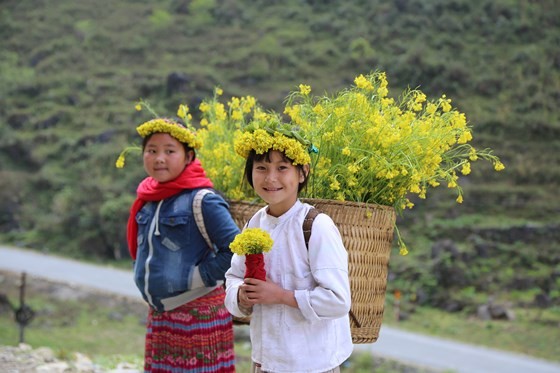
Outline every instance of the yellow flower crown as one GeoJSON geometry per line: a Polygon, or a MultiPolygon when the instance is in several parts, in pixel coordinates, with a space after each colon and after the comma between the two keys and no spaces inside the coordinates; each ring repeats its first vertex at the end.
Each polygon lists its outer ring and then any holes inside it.
{"type": "MultiPolygon", "coordinates": [[[[190,124],[191,117],[188,106],[183,104],[179,105],[177,116],[181,118],[185,124],[183,124],[175,120],[160,117],[155,113],[147,102],[140,100],[135,106],[136,111],[141,111],[143,106],[156,118],[143,123],[136,128],[139,135],[143,138],[155,133],[166,133],[182,143],[194,149],[199,149],[202,145],[202,140],[198,137],[195,129],[190,124]]],[[[127,146],[120,154],[115,164],[116,168],[123,168],[125,164],[125,156],[131,151],[141,151],[141,147],[137,146],[127,146]]]]}
{"type": "Polygon", "coordinates": [[[263,154],[271,150],[277,150],[285,154],[289,159],[293,160],[293,165],[303,165],[311,163],[310,152],[317,152],[317,150],[308,140],[304,138],[300,130],[287,124],[282,124],[279,118],[274,116],[268,116],[264,122],[255,120],[245,127],[242,133],[235,138],[234,143],[235,152],[246,159],[249,155],[250,151],[254,150],[256,154],[263,154]]]}
{"type": "Polygon", "coordinates": [[[140,136],[144,138],[154,133],[167,133],[182,143],[186,144],[190,147],[196,149],[202,147],[202,141],[196,137],[195,129],[190,129],[177,122],[167,118],[157,118],[146,122],[137,127],[137,131],[140,136]]]}

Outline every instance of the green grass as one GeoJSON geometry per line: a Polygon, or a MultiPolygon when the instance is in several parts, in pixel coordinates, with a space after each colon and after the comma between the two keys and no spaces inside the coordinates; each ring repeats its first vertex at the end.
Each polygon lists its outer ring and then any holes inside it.
{"type": "MultiPolygon", "coordinates": [[[[28,292],[26,303],[35,312],[35,316],[28,326],[24,327],[24,342],[34,347],[50,347],[58,358],[63,359],[70,357],[73,352],[81,352],[87,354],[94,362],[103,366],[112,365],[122,361],[139,362],[143,348],[145,328],[139,312],[146,307],[138,303],[116,303],[112,305],[103,305],[93,297],[66,301],[58,300],[47,295],[28,292]],[[137,307],[138,311],[131,312],[131,307],[137,307]]],[[[14,320],[13,312],[7,308],[0,312],[0,345],[17,345],[19,341],[20,330],[18,325],[14,320]]],[[[17,303],[17,294],[8,291],[8,297],[12,303],[17,303]]]]}

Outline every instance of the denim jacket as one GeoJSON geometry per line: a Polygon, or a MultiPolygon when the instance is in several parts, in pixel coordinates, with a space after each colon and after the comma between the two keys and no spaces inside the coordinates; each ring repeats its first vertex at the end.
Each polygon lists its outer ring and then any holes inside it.
{"type": "Polygon", "coordinates": [[[223,283],[225,273],[230,266],[232,254],[228,245],[240,231],[231,217],[228,204],[221,196],[215,193],[207,193],[202,202],[202,211],[207,232],[214,245],[212,249],[208,247],[195,222],[192,207],[192,200],[198,189],[192,189],[160,201],[146,203],[136,216],[138,227],[138,248],[137,257],[134,267],[134,276],[136,284],[145,300],[157,311],[168,311],[208,293],[223,283]]]}

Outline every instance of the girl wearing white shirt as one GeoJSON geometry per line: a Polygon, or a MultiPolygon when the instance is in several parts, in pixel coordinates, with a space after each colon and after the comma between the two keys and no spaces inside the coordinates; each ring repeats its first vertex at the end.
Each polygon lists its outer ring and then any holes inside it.
{"type": "Polygon", "coordinates": [[[353,347],[348,314],[351,304],[347,254],[338,230],[330,217],[320,213],[314,220],[308,248],[305,243],[302,227],[303,221],[312,206],[298,200],[298,192],[305,186],[309,172],[310,157],[307,151],[309,143],[302,141],[300,136],[278,140],[278,132],[268,131],[270,147],[261,154],[263,133],[256,135],[257,130],[240,139],[236,146],[236,151],[247,159],[245,169],[246,179],[253,189],[268,205],[257,212],[249,221],[247,227],[264,229],[270,234],[274,242],[272,250],[264,254],[267,281],[250,278],[244,279],[246,257],[234,254],[230,268],[226,274],[226,307],[234,315],[242,318],[251,314],[250,333],[252,348],[253,372],[318,372],[339,372],[339,366],[351,355],[353,347]]]}

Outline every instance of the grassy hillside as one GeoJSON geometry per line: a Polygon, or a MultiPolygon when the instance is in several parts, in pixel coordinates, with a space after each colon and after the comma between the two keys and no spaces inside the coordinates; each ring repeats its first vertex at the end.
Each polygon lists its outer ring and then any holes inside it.
{"type": "Polygon", "coordinates": [[[440,306],[445,309],[472,312],[490,297],[525,307],[559,307],[560,301],[559,199],[556,192],[560,183],[560,111],[560,9],[556,1],[478,0],[315,1],[233,1],[229,0],[95,1],[5,0],[0,8],[0,214],[0,239],[5,242],[64,253],[68,255],[108,260],[125,256],[124,227],[136,185],[144,175],[139,161],[123,170],[114,169],[114,161],[122,148],[136,140],[135,127],[142,118],[132,108],[139,97],[150,101],[159,113],[173,113],[179,103],[186,102],[193,108],[219,84],[227,96],[254,95],[268,108],[281,109],[285,95],[300,83],[310,84],[316,92],[332,92],[350,84],[355,76],[375,70],[387,71],[391,94],[396,96],[407,87],[419,87],[432,98],[446,93],[474,126],[474,146],[493,148],[508,167],[500,174],[493,173],[489,165],[475,164],[471,175],[464,179],[465,203],[457,206],[447,190],[436,190],[401,217],[400,227],[411,249],[410,257],[393,257],[390,290],[400,288],[410,302],[440,306]]]}

